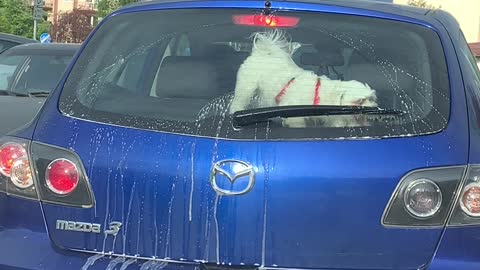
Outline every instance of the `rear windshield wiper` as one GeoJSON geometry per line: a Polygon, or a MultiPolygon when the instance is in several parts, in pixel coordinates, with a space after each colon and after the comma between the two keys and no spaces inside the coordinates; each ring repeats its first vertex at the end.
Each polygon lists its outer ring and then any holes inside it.
{"type": "Polygon", "coordinates": [[[284,118],[299,117],[320,116],[345,115],[396,115],[400,116],[405,114],[405,111],[383,109],[371,107],[345,106],[325,106],[303,105],[296,106],[286,106],[270,107],[247,110],[242,111],[238,111],[233,114],[233,126],[240,127],[269,121],[275,118],[284,118]]]}

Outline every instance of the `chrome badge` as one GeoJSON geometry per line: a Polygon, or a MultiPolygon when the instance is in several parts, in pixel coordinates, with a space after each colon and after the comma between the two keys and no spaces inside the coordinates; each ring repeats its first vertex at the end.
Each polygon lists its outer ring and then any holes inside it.
{"type": "Polygon", "coordinates": [[[255,181],[255,171],[254,167],[245,162],[236,160],[223,160],[214,164],[211,171],[210,177],[210,181],[213,189],[220,195],[224,195],[229,196],[246,194],[253,188],[255,181]],[[244,177],[248,177],[248,182],[247,186],[243,189],[238,191],[233,191],[224,189],[220,187],[217,182],[219,176],[227,178],[232,185],[236,180],[244,177]]]}
{"type": "MultiPolygon", "coordinates": [[[[61,220],[56,220],[56,230],[72,231],[89,233],[93,233],[100,234],[101,232],[101,224],[92,223],[80,222],[61,220]]],[[[119,231],[122,225],[122,223],[114,221],[114,222],[109,223],[109,229],[103,232],[107,235],[116,235],[119,231]]]]}

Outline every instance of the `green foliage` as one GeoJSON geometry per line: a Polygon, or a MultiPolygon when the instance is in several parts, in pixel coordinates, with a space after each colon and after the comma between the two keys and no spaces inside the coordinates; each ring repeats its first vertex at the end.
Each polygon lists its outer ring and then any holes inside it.
{"type": "Polygon", "coordinates": [[[97,14],[100,19],[105,17],[120,7],[131,3],[137,2],[139,0],[99,0],[97,6],[98,11],[97,14]]]}
{"type": "MultiPolygon", "coordinates": [[[[31,6],[27,5],[27,1],[17,0],[0,0],[0,32],[8,33],[12,34],[26,37],[31,38],[33,37],[33,25],[34,25],[32,13],[33,13],[31,6]]],[[[49,23],[44,20],[43,22],[38,22],[37,31],[37,40],[41,33],[49,31],[49,23]]]]}

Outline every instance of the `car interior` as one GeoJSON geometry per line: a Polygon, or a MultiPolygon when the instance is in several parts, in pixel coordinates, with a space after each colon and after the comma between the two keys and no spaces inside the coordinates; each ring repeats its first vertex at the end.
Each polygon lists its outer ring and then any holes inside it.
{"type": "MultiPolygon", "coordinates": [[[[218,114],[220,106],[224,115],[235,87],[237,70],[249,54],[249,38],[253,28],[229,29],[225,25],[226,29],[219,28],[179,33],[171,38],[156,42],[152,40],[149,44],[154,44],[134,53],[124,53],[127,55],[102,82],[104,86],[91,106],[97,110],[150,118],[190,122],[196,121],[201,113],[207,111],[214,103],[217,109],[210,114],[218,114]]],[[[313,71],[318,75],[325,75],[331,79],[356,80],[367,84],[377,91],[379,107],[387,109],[406,109],[419,115],[426,115],[431,109],[433,98],[428,92],[432,91],[429,64],[430,60],[425,46],[419,37],[416,51],[401,47],[404,45],[393,46],[386,41],[372,39],[371,44],[364,43],[352,43],[321,33],[313,38],[311,29],[298,28],[291,31],[292,39],[302,44],[292,57],[299,67],[313,71]]],[[[404,40],[412,40],[411,36],[404,40]]]]}

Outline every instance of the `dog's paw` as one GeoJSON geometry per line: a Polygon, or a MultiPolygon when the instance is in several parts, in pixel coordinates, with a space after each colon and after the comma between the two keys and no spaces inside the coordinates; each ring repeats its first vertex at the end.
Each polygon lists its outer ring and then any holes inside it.
{"type": "Polygon", "coordinates": [[[244,110],[245,109],[242,105],[237,102],[232,102],[230,105],[229,109],[229,113],[232,114],[238,111],[244,110]]]}
{"type": "Polygon", "coordinates": [[[305,118],[285,118],[287,119],[283,119],[282,123],[284,127],[295,128],[305,128],[306,126],[306,122],[305,118]]]}

